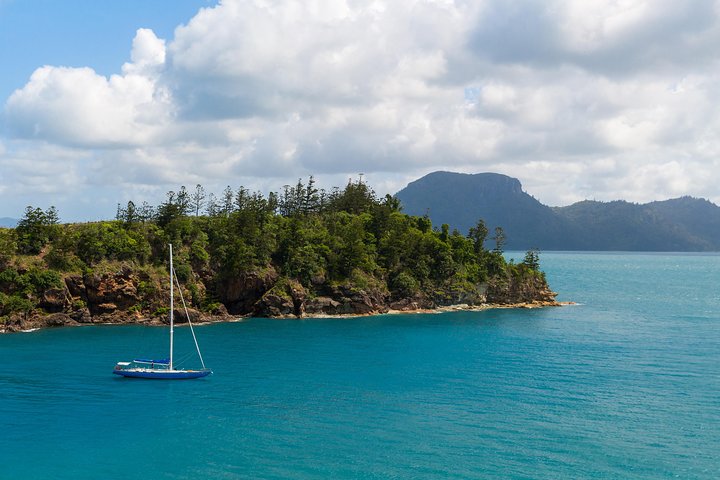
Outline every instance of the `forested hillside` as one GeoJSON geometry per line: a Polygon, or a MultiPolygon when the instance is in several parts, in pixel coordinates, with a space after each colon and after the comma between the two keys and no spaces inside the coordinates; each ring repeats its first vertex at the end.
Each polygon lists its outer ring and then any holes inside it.
{"type": "Polygon", "coordinates": [[[176,270],[195,315],[248,315],[269,316],[319,314],[358,314],[459,304],[551,302],[555,299],[539,269],[537,251],[529,251],[521,263],[506,262],[502,256],[503,236],[495,234],[493,250],[484,247],[489,231],[480,221],[465,235],[444,225],[435,229],[428,218],[403,215],[398,200],[390,196],[378,199],[371,188],[359,180],[328,192],[316,189],[313,178],[267,196],[229,187],[219,196],[206,194],[200,185],[191,193],[183,187],[156,207],[132,202],[119,206],[115,221],[61,225],[57,210],[28,207],[16,229],[0,229],[0,315],[7,326],[21,327],[37,323],[64,324],[104,321],[156,321],[164,315],[167,249],[170,242],[174,245],[176,270]]]}

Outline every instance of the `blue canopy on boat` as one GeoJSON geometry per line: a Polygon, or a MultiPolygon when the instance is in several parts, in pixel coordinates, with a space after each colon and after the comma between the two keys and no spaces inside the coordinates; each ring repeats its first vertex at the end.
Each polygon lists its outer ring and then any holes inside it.
{"type": "Polygon", "coordinates": [[[146,363],[162,365],[169,365],[169,358],[160,359],[154,360],[156,359],[151,359],[140,358],[132,360],[137,363],[146,363]]]}

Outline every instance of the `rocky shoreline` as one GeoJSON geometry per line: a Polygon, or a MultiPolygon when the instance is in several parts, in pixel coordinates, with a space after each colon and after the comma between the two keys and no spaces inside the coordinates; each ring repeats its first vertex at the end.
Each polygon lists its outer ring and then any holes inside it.
{"type": "MultiPolygon", "coordinates": [[[[103,317],[92,321],[78,322],[68,315],[62,314],[49,314],[40,316],[32,316],[25,320],[4,325],[0,325],[0,334],[5,333],[31,332],[47,328],[80,326],[87,325],[128,325],[165,326],[169,324],[166,318],[150,317],[103,317]]],[[[374,311],[367,313],[327,314],[307,314],[300,317],[293,315],[280,315],[270,318],[285,319],[357,318],[378,315],[401,315],[436,314],[465,311],[482,311],[496,309],[530,309],[573,305],[575,302],[539,301],[537,302],[526,302],[515,304],[491,304],[473,305],[461,304],[444,306],[431,309],[423,308],[400,310],[374,311]]],[[[242,315],[234,316],[229,314],[220,316],[205,315],[193,310],[190,315],[194,325],[229,322],[238,322],[253,317],[249,315],[242,315]]],[[[187,323],[182,317],[177,317],[180,324],[187,323]]],[[[175,312],[179,315],[184,315],[180,312],[175,312]]]]}
{"type": "MultiPolygon", "coordinates": [[[[249,317],[294,318],[350,317],[383,314],[437,313],[461,310],[484,310],[492,308],[533,308],[562,305],[554,299],[557,294],[551,291],[542,275],[528,277],[518,280],[509,277],[487,283],[469,286],[461,291],[444,291],[431,295],[420,293],[404,297],[393,297],[387,290],[371,285],[364,288],[351,284],[307,288],[296,281],[279,278],[272,269],[261,272],[251,272],[224,284],[219,293],[220,301],[202,311],[192,304],[193,291],[186,290],[183,295],[189,302],[188,314],[193,323],[226,322],[249,317]]],[[[167,301],[169,285],[164,277],[123,265],[117,272],[102,274],[66,275],[61,288],[51,288],[44,291],[37,307],[30,311],[8,315],[0,325],[0,333],[19,332],[44,328],[96,324],[122,324],[165,325],[168,321],[167,301]]],[[[184,310],[176,304],[175,321],[181,324],[187,321],[184,310]]],[[[205,285],[199,280],[196,285],[205,285]]]]}

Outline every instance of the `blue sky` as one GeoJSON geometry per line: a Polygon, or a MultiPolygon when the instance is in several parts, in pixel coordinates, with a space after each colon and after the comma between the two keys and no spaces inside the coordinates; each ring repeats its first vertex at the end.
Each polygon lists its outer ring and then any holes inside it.
{"type": "Polygon", "coordinates": [[[548,205],[565,205],[582,199],[648,201],[691,195],[720,201],[720,115],[716,106],[720,97],[720,2],[713,0],[650,2],[646,0],[385,0],[363,1],[337,0],[143,0],[0,0],[0,216],[19,217],[25,206],[56,206],[65,222],[113,217],[118,202],[161,202],[166,192],[199,183],[218,194],[227,185],[268,192],[312,174],[323,188],[341,184],[361,172],[379,194],[393,193],[420,176],[436,170],[503,173],[521,179],[524,189],[548,205]]]}
{"type": "Polygon", "coordinates": [[[34,70],[42,65],[91,66],[100,74],[107,75],[118,73],[122,64],[130,59],[129,45],[139,27],[151,28],[161,38],[172,38],[173,31],[179,25],[188,21],[199,9],[217,3],[210,0],[48,0],[0,0],[0,64],[5,66],[0,81],[0,98],[5,99],[16,89],[23,87],[34,70]]]}

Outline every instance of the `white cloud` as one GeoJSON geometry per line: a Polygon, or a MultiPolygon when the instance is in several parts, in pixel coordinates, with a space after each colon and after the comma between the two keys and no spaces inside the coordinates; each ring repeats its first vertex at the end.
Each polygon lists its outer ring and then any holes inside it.
{"type": "Polygon", "coordinates": [[[245,117],[262,116],[298,111],[306,118],[327,107],[367,105],[399,94],[405,96],[420,95],[429,100],[427,83],[441,76],[445,69],[444,52],[461,47],[463,32],[469,28],[470,20],[460,15],[464,10],[433,2],[376,2],[313,1],[286,0],[279,2],[224,1],[218,8],[204,10],[185,26],[179,28],[169,50],[180,90],[179,95],[184,114],[191,118],[245,117]]]}
{"type": "Polygon", "coordinates": [[[652,2],[646,0],[530,1],[373,0],[364,3],[347,0],[223,0],[216,7],[202,9],[165,42],[148,29],[139,29],[132,43],[129,62],[108,78],[89,68],[42,67],[5,102],[4,118],[13,137],[0,144],[0,161],[21,173],[13,158],[29,162],[45,148],[44,159],[71,166],[75,174],[57,177],[66,188],[112,186],[123,199],[129,191],[159,192],[182,185],[245,185],[275,189],[310,173],[329,182],[362,172],[384,193],[396,191],[408,180],[437,169],[472,172],[497,171],[521,178],[527,191],[549,204],[562,204],[584,198],[650,200],[688,193],[720,201],[714,186],[720,179],[717,163],[720,151],[720,115],[714,107],[720,99],[719,3],[707,0],[652,2]]]}
{"type": "Polygon", "coordinates": [[[140,29],[133,43],[132,58],[137,62],[123,65],[123,75],[113,75],[109,78],[99,75],[90,68],[74,68],[45,66],[37,69],[32,75],[27,85],[13,93],[7,101],[5,108],[5,115],[10,128],[18,137],[39,139],[63,145],[113,148],[150,143],[170,118],[172,110],[168,91],[158,84],[156,71],[164,59],[164,46],[151,31],[140,29]]]}
{"type": "Polygon", "coordinates": [[[568,2],[560,23],[560,30],[567,37],[569,49],[583,52],[599,50],[610,44],[616,43],[662,18],[663,6],[646,1],[623,1],[591,0],[580,3],[576,2],[568,2]]]}
{"type": "Polygon", "coordinates": [[[141,28],[137,32],[132,44],[131,63],[127,63],[123,65],[123,73],[127,75],[135,73],[140,74],[151,75],[157,73],[158,69],[165,65],[166,53],[165,40],[158,38],[152,30],[141,28]]]}

